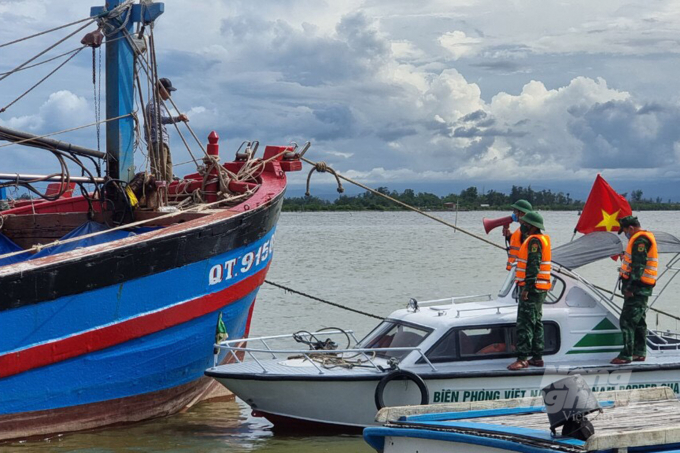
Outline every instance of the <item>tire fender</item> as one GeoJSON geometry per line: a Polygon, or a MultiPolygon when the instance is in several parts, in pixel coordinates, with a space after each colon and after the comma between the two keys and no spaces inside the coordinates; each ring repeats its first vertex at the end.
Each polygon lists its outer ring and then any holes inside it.
{"type": "Polygon", "coordinates": [[[429,404],[429,390],[424,380],[415,373],[405,370],[397,370],[383,377],[379,382],[375,391],[375,404],[377,409],[379,410],[385,407],[384,400],[384,391],[388,383],[394,380],[409,380],[415,383],[420,391],[421,395],[421,400],[420,405],[425,405],[429,404]]]}

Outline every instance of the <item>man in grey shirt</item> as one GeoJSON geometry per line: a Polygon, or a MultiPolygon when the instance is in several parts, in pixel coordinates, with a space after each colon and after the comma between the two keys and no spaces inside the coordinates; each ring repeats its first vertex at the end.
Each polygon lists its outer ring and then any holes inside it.
{"type": "MultiPolygon", "coordinates": [[[[160,102],[156,103],[157,99],[155,95],[148,104],[146,108],[147,134],[148,132],[147,140],[151,145],[152,152],[150,157],[152,171],[158,180],[164,180],[169,184],[173,179],[173,173],[171,153],[169,148],[168,133],[165,124],[173,124],[181,121],[188,122],[189,120],[185,114],[181,114],[175,117],[165,115],[166,110],[160,102]]],[[[169,79],[165,78],[159,79],[156,92],[159,97],[164,101],[168,100],[171,92],[176,90],[169,79]]]]}

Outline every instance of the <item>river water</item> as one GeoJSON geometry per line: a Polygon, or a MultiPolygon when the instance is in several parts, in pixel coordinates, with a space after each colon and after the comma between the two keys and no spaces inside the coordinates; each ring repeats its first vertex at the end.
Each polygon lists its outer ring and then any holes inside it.
{"type": "MultiPolygon", "coordinates": [[[[277,229],[274,258],[268,276],[269,280],[330,301],[382,316],[404,307],[410,298],[425,300],[461,295],[496,293],[505,277],[505,252],[417,214],[408,212],[352,212],[348,213],[283,213],[277,229]]],[[[266,452],[270,453],[303,452],[372,452],[359,436],[284,436],[273,432],[265,419],[251,417],[249,407],[238,401],[201,404],[184,413],[141,424],[52,437],[48,439],[1,445],[0,452],[53,452],[73,451],[84,452],[266,452]]],[[[310,330],[332,326],[353,329],[359,338],[377,324],[377,320],[329,306],[264,285],[258,296],[251,331],[253,336],[290,333],[302,329],[310,330]]],[[[505,217],[507,212],[439,212],[434,215],[502,245],[500,228],[485,236],[482,226],[482,217],[505,217]]],[[[544,212],[546,231],[552,238],[553,247],[569,241],[578,218],[577,212],[544,212]]],[[[680,237],[680,212],[642,212],[639,217],[644,228],[665,231],[680,237]]],[[[584,277],[603,287],[612,288],[616,280],[617,263],[607,259],[578,270],[584,277]]],[[[656,307],[677,313],[671,297],[658,302],[656,307]]]]}

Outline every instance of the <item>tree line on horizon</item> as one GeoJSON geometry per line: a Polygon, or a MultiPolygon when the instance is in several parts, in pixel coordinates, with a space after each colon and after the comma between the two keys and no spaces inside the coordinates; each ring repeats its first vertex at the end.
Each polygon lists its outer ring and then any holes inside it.
{"type": "MultiPolygon", "coordinates": [[[[458,194],[451,194],[440,196],[426,192],[416,192],[410,188],[400,192],[384,187],[379,187],[375,190],[411,206],[424,210],[511,210],[511,204],[520,199],[528,200],[537,210],[581,210],[584,205],[583,201],[571,198],[570,193],[554,192],[548,189],[538,191],[531,188],[513,185],[509,194],[493,190],[489,190],[481,194],[476,187],[472,186],[463,190],[458,194]]],[[[326,200],[313,196],[284,198],[283,211],[398,211],[406,209],[379,195],[369,192],[365,192],[354,196],[342,195],[334,200],[326,200]]],[[[627,198],[633,210],[680,210],[680,203],[665,202],[659,197],[652,199],[643,198],[643,190],[637,190],[620,194],[627,198]]]]}

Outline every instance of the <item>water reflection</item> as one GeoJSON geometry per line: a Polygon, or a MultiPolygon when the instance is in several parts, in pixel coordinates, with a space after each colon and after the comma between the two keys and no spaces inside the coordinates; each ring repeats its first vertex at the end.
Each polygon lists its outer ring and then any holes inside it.
{"type": "Polygon", "coordinates": [[[308,452],[372,452],[359,436],[317,436],[309,437],[301,435],[289,436],[272,433],[271,424],[264,419],[251,417],[250,410],[245,404],[234,401],[202,403],[188,411],[168,417],[132,425],[54,436],[47,438],[1,444],[0,453],[21,452],[196,452],[247,452],[290,453],[303,451],[308,452]]]}

